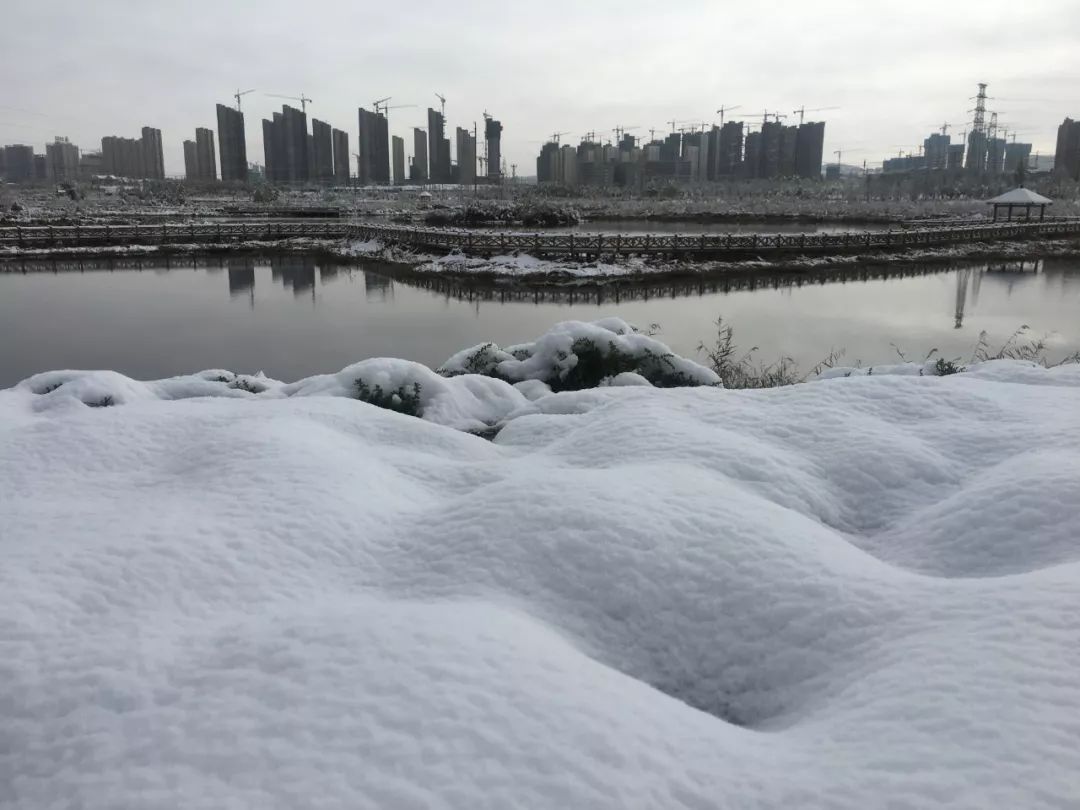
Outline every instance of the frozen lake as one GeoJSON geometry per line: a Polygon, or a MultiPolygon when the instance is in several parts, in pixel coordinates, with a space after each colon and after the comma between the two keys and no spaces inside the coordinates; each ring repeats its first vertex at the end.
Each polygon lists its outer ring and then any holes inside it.
{"type": "Polygon", "coordinates": [[[113,369],[143,380],[215,367],[266,374],[286,380],[337,369],[371,356],[396,356],[436,366],[456,350],[490,340],[504,345],[535,338],[556,321],[617,315],[642,327],[659,323],[661,338],[681,354],[693,356],[699,341],[710,341],[718,315],[733,325],[741,348],[759,347],[759,357],[770,360],[785,352],[807,368],[836,348],[846,348],[846,360],[875,364],[895,360],[894,343],[915,359],[936,346],[946,357],[968,359],[982,329],[998,344],[1024,323],[1037,335],[1048,334],[1054,358],[1080,349],[1080,260],[1066,259],[999,265],[978,264],[928,272],[917,269],[904,277],[834,280],[756,277],[754,290],[737,280],[704,287],[612,288],[522,295],[436,283],[425,289],[393,278],[384,266],[346,265],[298,256],[212,258],[0,264],[0,388],[40,371],[60,368],[113,369]]]}

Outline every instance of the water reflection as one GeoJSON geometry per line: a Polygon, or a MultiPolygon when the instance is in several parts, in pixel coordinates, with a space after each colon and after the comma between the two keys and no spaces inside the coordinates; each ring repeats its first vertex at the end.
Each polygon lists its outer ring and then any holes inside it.
{"type": "Polygon", "coordinates": [[[745,272],[706,279],[690,276],[647,283],[586,283],[569,287],[507,285],[404,274],[387,265],[339,263],[305,255],[233,255],[0,262],[0,388],[48,368],[113,368],[143,379],[219,367],[265,372],[284,380],[336,369],[368,356],[398,356],[436,366],[459,348],[491,340],[508,345],[535,337],[556,321],[617,316],[640,325],[661,323],[663,339],[681,354],[693,355],[699,342],[711,338],[718,315],[735,326],[741,347],[758,346],[763,359],[788,354],[809,367],[836,347],[848,348],[849,358],[881,363],[894,357],[894,342],[913,357],[932,348],[966,359],[982,330],[1003,341],[1023,323],[1037,336],[1057,331],[1051,346],[1056,357],[1080,350],[1080,261],[1068,258],[947,265],[857,265],[812,272],[745,272]]]}

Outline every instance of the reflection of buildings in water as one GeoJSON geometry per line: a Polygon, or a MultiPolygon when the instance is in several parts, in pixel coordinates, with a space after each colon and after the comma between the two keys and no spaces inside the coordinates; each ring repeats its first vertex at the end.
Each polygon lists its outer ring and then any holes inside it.
{"type": "Polygon", "coordinates": [[[227,263],[229,293],[231,297],[236,297],[247,293],[253,306],[254,303],[255,267],[254,259],[238,257],[229,259],[227,263]]]}
{"type": "Polygon", "coordinates": [[[364,270],[365,293],[368,300],[389,301],[393,300],[394,296],[393,280],[389,277],[372,271],[364,270]]]}
{"type": "Polygon", "coordinates": [[[328,263],[320,265],[319,269],[319,276],[320,282],[324,285],[328,282],[336,280],[339,274],[339,266],[333,263],[328,263]]]}
{"type": "MultiPolygon", "coordinates": [[[[865,265],[820,269],[812,271],[758,271],[718,273],[708,278],[696,277],[649,283],[629,281],[569,287],[564,286],[516,284],[510,287],[477,281],[435,277],[408,276],[396,280],[411,287],[427,290],[439,297],[471,302],[589,304],[617,304],[630,301],[647,301],[658,298],[698,297],[711,294],[764,289],[791,290],[807,286],[823,286],[833,283],[861,282],[897,278],[911,278],[950,272],[950,268],[939,264],[865,265]]],[[[390,278],[365,271],[365,279],[385,278],[385,283],[392,283],[390,278]]]]}
{"type": "MultiPolygon", "coordinates": [[[[218,275],[222,273],[226,266],[226,260],[220,257],[217,257],[206,260],[204,266],[208,275],[218,275]]],[[[198,260],[194,259],[192,263],[192,269],[198,268],[198,260]]],[[[231,259],[228,264],[231,266],[231,259]]]]}
{"type": "Polygon", "coordinates": [[[957,271],[956,280],[956,296],[955,305],[954,328],[958,329],[962,328],[969,282],[972,271],[970,268],[964,268],[957,271]]]}
{"type": "Polygon", "coordinates": [[[287,288],[291,288],[296,295],[302,294],[309,290],[314,294],[316,265],[314,260],[308,258],[283,256],[285,257],[272,257],[270,263],[272,280],[280,283],[287,288]]]}

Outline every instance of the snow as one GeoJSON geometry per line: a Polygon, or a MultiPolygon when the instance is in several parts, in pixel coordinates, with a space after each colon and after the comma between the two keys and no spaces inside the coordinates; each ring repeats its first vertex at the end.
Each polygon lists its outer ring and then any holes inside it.
{"type": "MultiPolygon", "coordinates": [[[[440,374],[459,375],[474,372],[493,374],[511,381],[540,380],[551,386],[558,386],[581,361],[582,343],[606,357],[616,354],[632,359],[640,368],[656,375],[679,375],[693,385],[720,386],[721,381],[714,371],[691,360],[673,354],[667,346],[653,337],[638,331],[622,319],[611,317],[592,322],[568,321],[557,323],[535,342],[515,345],[504,350],[492,343],[477,345],[454,354],[439,368],[440,374]]],[[[618,385],[651,384],[641,373],[625,372],[615,376],[622,379],[618,385]]]]}
{"type": "Polygon", "coordinates": [[[0,804],[6,807],[661,808],[1071,807],[1080,793],[1080,424],[1080,374],[997,360],[949,377],[877,373],[760,391],[622,386],[553,394],[469,375],[447,379],[403,361],[379,360],[285,386],[267,381],[263,395],[232,388],[229,371],[140,384],[106,372],[40,374],[0,396],[0,804]],[[421,380],[451,422],[465,395],[519,403],[494,441],[355,401],[348,392],[357,373],[388,387],[421,380]],[[83,408],[78,396],[122,396],[123,407],[83,408]]]}

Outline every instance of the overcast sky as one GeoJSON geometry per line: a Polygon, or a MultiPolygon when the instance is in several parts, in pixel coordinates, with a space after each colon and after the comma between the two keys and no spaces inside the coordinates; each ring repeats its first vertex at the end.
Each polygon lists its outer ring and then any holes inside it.
{"type": "Polygon", "coordinates": [[[503,156],[524,175],[533,175],[540,142],[552,132],[568,132],[573,143],[587,130],[610,138],[613,126],[639,127],[632,134],[669,131],[671,119],[714,122],[719,105],[741,105],[735,116],[777,110],[790,116],[794,108],[840,107],[817,115],[826,120],[826,152],[842,149],[844,163],[874,162],[915,148],[930,131],[947,121],[955,138],[969,125],[977,81],[986,81],[1001,122],[1044,154],[1053,152],[1057,124],[1067,115],[1080,118],[1080,0],[968,0],[891,2],[840,0],[750,2],[719,0],[652,2],[589,0],[516,3],[506,0],[367,2],[361,0],[260,0],[256,2],[180,0],[3,0],[0,34],[0,143],[33,143],[39,152],[53,135],[66,135],[83,149],[98,149],[103,135],[137,136],[143,124],[162,129],[167,174],[183,173],[182,143],[199,125],[216,129],[215,102],[234,104],[232,92],[257,88],[243,99],[250,161],[263,163],[260,121],[283,103],[266,93],[312,97],[309,114],[348,131],[355,152],[358,107],[388,95],[394,104],[417,105],[389,111],[391,134],[409,135],[413,126],[426,127],[426,107],[439,105],[434,93],[446,95],[448,127],[481,125],[484,109],[504,122],[503,156]]]}

